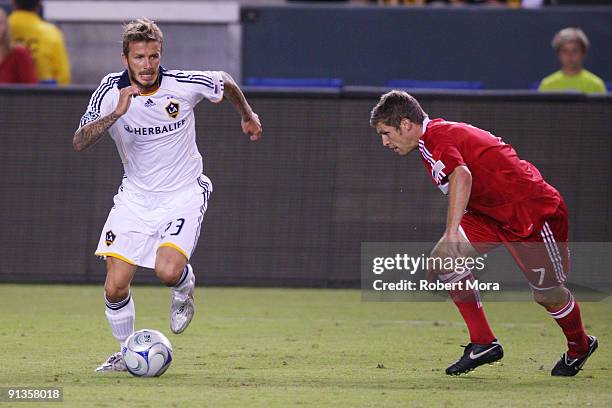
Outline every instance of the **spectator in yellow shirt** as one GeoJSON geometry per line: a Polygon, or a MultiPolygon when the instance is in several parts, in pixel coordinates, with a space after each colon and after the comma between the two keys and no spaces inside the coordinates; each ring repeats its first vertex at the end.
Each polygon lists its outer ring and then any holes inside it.
{"type": "Polygon", "coordinates": [[[41,19],[37,12],[40,7],[40,0],[13,0],[13,11],[8,19],[11,36],[14,41],[24,44],[30,50],[36,66],[37,75],[41,83],[54,83],[64,85],[70,84],[71,77],[69,60],[62,33],[56,26],[41,19]]]}
{"type": "Polygon", "coordinates": [[[606,93],[606,88],[603,80],[591,72],[583,68],[583,62],[586,56],[589,45],[589,40],[583,31],[578,28],[565,28],[557,33],[552,42],[552,46],[556,52],[561,64],[560,70],[544,78],[541,82],[538,91],[545,92],[563,91],[572,90],[587,93],[606,93]]]}

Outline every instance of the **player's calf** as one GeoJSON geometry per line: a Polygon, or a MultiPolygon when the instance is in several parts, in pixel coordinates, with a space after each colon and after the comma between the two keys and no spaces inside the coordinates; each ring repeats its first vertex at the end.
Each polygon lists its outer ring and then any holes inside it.
{"type": "Polygon", "coordinates": [[[173,265],[168,267],[156,267],[155,271],[156,275],[162,284],[169,287],[172,287],[180,280],[182,272],[184,269],[184,267],[176,266],[173,265]]]}
{"type": "Polygon", "coordinates": [[[540,299],[535,296],[537,301],[544,306],[563,332],[567,340],[568,350],[566,354],[568,358],[575,359],[585,355],[589,351],[590,345],[590,341],[584,329],[579,305],[570,292],[562,286],[554,290],[543,292],[544,296],[540,299]],[[550,296],[548,292],[558,293],[558,296],[550,296]]]}
{"type": "Polygon", "coordinates": [[[184,254],[173,247],[164,245],[158,249],[155,264],[155,274],[163,284],[170,287],[176,285],[180,279],[187,263],[187,259],[184,254]]]}

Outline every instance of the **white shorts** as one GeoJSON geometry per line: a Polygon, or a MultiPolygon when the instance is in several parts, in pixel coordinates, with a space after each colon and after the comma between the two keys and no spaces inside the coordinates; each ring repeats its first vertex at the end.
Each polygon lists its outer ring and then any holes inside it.
{"type": "Polygon", "coordinates": [[[189,260],[196,247],[200,233],[201,225],[212,189],[212,182],[203,174],[193,183],[174,192],[150,192],[139,189],[124,177],[123,182],[114,198],[114,205],[103,228],[95,255],[104,258],[111,256],[132,264],[154,269],[157,249],[164,246],[175,248],[189,260]]]}

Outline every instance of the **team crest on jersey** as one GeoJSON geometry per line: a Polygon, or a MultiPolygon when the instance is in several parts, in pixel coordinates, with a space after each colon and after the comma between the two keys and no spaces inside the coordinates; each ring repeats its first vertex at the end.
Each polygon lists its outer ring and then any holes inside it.
{"type": "Polygon", "coordinates": [[[175,100],[170,100],[170,101],[165,107],[165,109],[168,114],[172,119],[176,119],[176,118],[179,114],[180,109],[179,111],[180,106],[178,102],[175,100]]]}
{"type": "Polygon", "coordinates": [[[111,231],[113,230],[110,230],[106,232],[105,237],[105,242],[107,246],[113,245],[112,244],[116,238],[116,235],[111,231]]]}

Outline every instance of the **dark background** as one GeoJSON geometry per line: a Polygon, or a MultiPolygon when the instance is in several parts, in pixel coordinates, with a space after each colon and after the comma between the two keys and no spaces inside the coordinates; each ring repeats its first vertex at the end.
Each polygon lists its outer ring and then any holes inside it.
{"type": "Polygon", "coordinates": [[[346,85],[387,86],[393,80],[448,81],[480,81],[483,89],[528,89],[538,84],[541,79],[559,69],[559,63],[550,43],[556,32],[568,26],[581,27],[589,37],[591,48],[584,65],[607,82],[612,81],[612,7],[548,7],[534,10],[479,7],[349,7],[324,5],[313,7],[302,6],[262,7],[243,8],[243,78],[246,84],[252,78],[338,78],[346,85]]]}
{"type": "MultiPolygon", "coordinates": [[[[345,90],[341,92],[249,92],[249,100],[264,122],[265,136],[260,142],[252,143],[240,131],[239,117],[227,102],[218,106],[204,102],[196,109],[198,142],[204,157],[205,172],[215,184],[198,247],[192,261],[200,283],[217,284],[326,286],[359,286],[361,241],[434,241],[444,230],[446,199],[430,180],[417,153],[402,159],[381,146],[379,137],[368,125],[369,112],[383,90],[345,90]]],[[[92,255],[123,172],[114,143],[108,138],[82,154],[72,150],[72,136],[92,90],[0,89],[0,116],[2,147],[0,151],[0,281],[79,282],[102,282],[105,264],[92,255]]],[[[571,237],[575,241],[612,241],[612,132],[608,129],[612,108],[611,97],[475,94],[416,94],[431,116],[468,122],[491,131],[513,145],[523,158],[533,162],[566,199],[570,212],[571,237]]],[[[136,274],[139,281],[156,281],[152,270],[141,270],[136,274]]]]}

